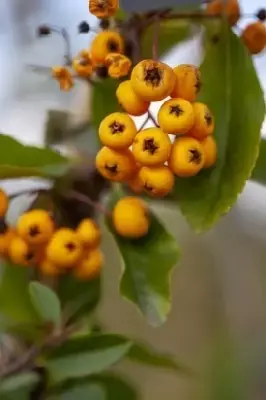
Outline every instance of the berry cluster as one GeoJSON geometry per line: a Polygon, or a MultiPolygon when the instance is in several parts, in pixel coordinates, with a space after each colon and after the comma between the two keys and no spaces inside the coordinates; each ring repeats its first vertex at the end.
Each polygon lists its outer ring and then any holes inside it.
{"type": "Polygon", "coordinates": [[[71,271],[79,279],[84,280],[88,280],[98,276],[103,264],[103,256],[99,248],[101,237],[100,229],[92,219],[83,219],[75,231],[66,227],[56,228],[54,221],[49,212],[42,209],[35,209],[25,212],[19,217],[15,227],[10,227],[4,222],[9,204],[9,199],[5,192],[1,189],[0,194],[0,214],[1,220],[0,247],[0,256],[9,259],[12,263],[22,266],[33,266],[38,268],[43,275],[52,276],[60,275],[71,271]]]}
{"type": "Polygon", "coordinates": [[[209,168],[215,164],[217,155],[216,142],[212,135],[214,128],[214,119],[209,109],[205,104],[195,101],[200,88],[200,72],[194,65],[180,65],[173,69],[161,62],[152,60],[143,60],[133,68],[130,80],[120,83],[116,93],[119,103],[127,113],[117,112],[107,116],[101,123],[99,129],[100,139],[104,146],[96,156],[96,166],[99,172],[107,179],[120,182],[127,182],[132,189],[138,193],[145,191],[151,196],[164,197],[172,190],[174,183],[174,175],[181,177],[188,177],[196,175],[203,168],[209,168]],[[147,112],[151,102],[165,100],[158,112],[158,124],[155,128],[142,129],[138,131],[132,118],[128,114],[139,116],[147,112]],[[172,143],[169,135],[174,135],[176,140],[172,143]]]}

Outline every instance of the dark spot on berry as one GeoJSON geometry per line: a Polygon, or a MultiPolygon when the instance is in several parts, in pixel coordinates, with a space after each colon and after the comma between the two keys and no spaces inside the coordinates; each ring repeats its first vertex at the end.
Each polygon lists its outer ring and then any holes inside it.
{"type": "Polygon", "coordinates": [[[38,27],[37,34],[40,38],[42,36],[46,36],[50,35],[51,31],[50,27],[47,25],[42,25],[38,27]]]}
{"type": "Polygon", "coordinates": [[[181,116],[184,112],[184,110],[178,105],[174,105],[176,106],[170,106],[170,112],[168,113],[173,114],[175,114],[176,118],[177,117],[181,116]]]}
{"type": "Polygon", "coordinates": [[[266,9],[261,9],[256,13],[256,17],[261,21],[264,22],[266,19],[266,9]]]}
{"type": "Polygon", "coordinates": [[[143,143],[143,151],[148,151],[152,156],[159,148],[159,147],[155,142],[153,138],[149,138],[151,139],[145,139],[143,143]]]}
{"type": "Polygon", "coordinates": [[[110,130],[111,128],[112,134],[123,133],[125,129],[125,126],[124,125],[119,123],[116,121],[113,122],[113,123],[109,125],[110,130]]]}
{"type": "Polygon", "coordinates": [[[104,10],[108,5],[108,1],[106,0],[98,0],[98,5],[97,5],[99,10],[104,10]]]}
{"type": "Polygon", "coordinates": [[[118,168],[117,164],[111,165],[106,164],[105,167],[106,170],[113,174],[117,174],[118,172],[118,168]]]}
{"type": "Polygon", "coordinates": [[[7,232],[8,228],[8,227],[4,219],[5,218],[0,218],[0,234],[5,234],[7,232]]]}
{"type": "Polygon", "coordinates": [[[90,25],[87,23],[89,22],[83,21],[79,24],[78,28],[78,32],[81,34],[85,34],[89,33],[90,29],[90,25]]]}
{"type": "Polygon", "coordinates": [[[25,256],[26,261],[31,261],[34,257],[34,253],[32,251],[28,251],[26,255],[25,256]]]}
{"type": "Polygon", "coordinates": [[[72,242],[69,242],[65,244],[65,248],[71,252],[75,250],[76,248],[76,244],[72,242]]]}
{"type": "Polygon", "coordinates": [[[162,70],[157,67],[154,67],[150,68],[146,68],[144,71],[144,80],[149,83],[150,83],[154,86],[159,86],[162,80],[163,73],[162,70]]]}
{"type": "Polygon", "coordinates": [[[220,39],[219,35],[215,34],[217,35],[213,35],[211,38],[211,41],[213,44],[217,44],[220,40],[220,39]]]}
{"type": "Polygon", "coordinates": [[[153,187],[151,186],[146,182],[144,185],[144,189],[148,191],[148,192],[152,192],[153,191],[153,187]]]}
{"type": "Polygon", "coordinates": [[[189,149],[190,157],[189,162],[191,162],[197,164],[197,165],[201,163],[202,157],[201,152],[196,149],[191,149],[190,151],[189,149]]]}
{"type": "Polygon", "coordinates": [[[101,19],[100,23],[99,24],[100,28],[103,30],[107,30],[110,26],[110,20],[108,19],[101,19]]]}
{"type": "Polygon", "coordinates": [[[41,233],[39,228],[38,225],[34,224],[36,225],[31,225],[33,226],[29,227],[29,236],[34,237],[35,237],[41,233]]]}
{"type": "Polygon", "coordinates": [[[212,114],[211,116],[210,112],[206,112],[204,118],[206,122],[206,123],[209,127],[212,123],[213,119],[212,118],[212,114]]]}
{"type": "Polygon", "coordinates": [[[99,66],[101,67],[97,67],[96,71],[96,75],[101,78],[107,78],[108,76],[108,68],[107,70],[106,66],[99,66]]]}
{"type": "Polygon", "coordinates": [[[119,50],[119,46],[117,42],[115,40],[111,39],[109,41],[108,39],[107,46],[108,50],[111,52],[117,52],[119,50]]]}
{"type": "Polygon", "coordinates": [[[200,76],[198,71],[196,71],[196,82],[195,86],[196,90],[196,93],[200,93],[199,92],[201,88],[201,81],[200,76]]]}

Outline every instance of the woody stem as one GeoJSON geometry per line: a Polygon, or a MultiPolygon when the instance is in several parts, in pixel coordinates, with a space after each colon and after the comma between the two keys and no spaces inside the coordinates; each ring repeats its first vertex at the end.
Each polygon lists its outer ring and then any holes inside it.
{"type": "Polygon", "coordinates": [[[153,40],[152,55],[154,60],[158,60],[158,55],[159,37],[159,33],[160,21],[160,17],[158,16],[156,16],[154,23],[154,33],[153,40]]]}

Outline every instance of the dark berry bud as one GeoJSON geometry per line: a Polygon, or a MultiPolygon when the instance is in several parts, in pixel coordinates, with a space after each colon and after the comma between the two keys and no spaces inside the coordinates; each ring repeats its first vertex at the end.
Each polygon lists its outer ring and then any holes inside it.
{"type": "Polygon", "coordinates": [[[107,78],[108,76],[108,69],[104,66],[99,66],[101,67],[97,67],[96,72],[97,76],[100,78],[107,78]]]}
{"type": "Polygon", "coordinates": [[[50,27],[46,25],[42,25],[38,27],[37,34],[39,36],[45,36],[50,35],[51,31],[50,27]]]}
{"type": "Polygon", "coordinates": [[[257,11],[256,17],[261,21],[265,21],[266,19],[266,9],[261,9],[257,11]]]}
{"type": "Polygon", "coordinates": [[[8,229],[8,227],[4,219],[2,217],[0,220],[0,234],[5,234],[8,229]]]}
{"type": "Polygon", "coordinates": [[[81,34],[85,34],[89,33],[90,29],[90,25],[85,21],[83,21],[79,24],[78,29],[79,33],[81,34]]]}
{"type": "Polygon", "coordinates": [[[110,26],[110,20],[108,19],[101,19],[99,25],[102,30],[107,30],[110,26]]]}

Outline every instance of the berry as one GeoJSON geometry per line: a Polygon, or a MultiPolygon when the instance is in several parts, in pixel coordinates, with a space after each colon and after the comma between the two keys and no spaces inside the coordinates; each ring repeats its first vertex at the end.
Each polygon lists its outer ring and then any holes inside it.
{"type": "Polygon", "coordinates": [[[243,41],[247,47],[250,53],[254,55],[258,54],[263,51],[266,45],[266,28],[265,26],[262,22],[258,21],[253,23],[252,23],[247,26],[242,33],[241,37],[243,41]]]}
{"type": "Polygon", "coordinates": [[[8,254],[8,250],[12,239],[14,238],[16,234],[14,229],[9,227],[8,227],[6,231],[0,234],[0,256],[5,256],[8,254]]]}
{"type": "Polygon", "coordinates": [[[122,37],[119,33],[112,31],[103,31],[98,34],[94,39],[91,44],[91,55],[94,63],[99,64],[104,64],[106,58],[109,53],[123,53],[124,49],[124,41],[122,37]]]}
{"type": "Polygon", "coordinates": [[[142,165],[153,166],[163,164],[168,160],[170,154],[171,148],[171,142],[168,135],[159,128],[149,128],[139,132],[136,136],[133,143],[132,152],[134,156],[136,161],[142,165]]]}
{"type": "Polygon", "coordinates": [[[116,92],[116,96],[118,101],[124,110],[131,115],[136,116],[140,116],[144,114],[148,111],[151,102],[147,102],[141,99],[134,91],[132,87],[131,82],[130,80],[126,80],[119,85],[116,92]]]}
{"type": "Polygon", "coordinates": [[[45,25],[42,25],[38,27],[37,34],[39,37],[43,36],[47,36],[51,34],[51,28],[49,26],[45,25]]]}
{"type": "Polygon", "coordinates": [[[158,167],[147,167],[145,166],[141,168],[139,173],[139,177],[142,183],[142,185],[147,194],[154,197],[163,197],[170,193],[174,185],[174,176],[172,172],[168,167],[163,165],[158,167]]]}
{"type": "Polygon", "coordinates": [[[131,60],[127,57],[123,55],[115,53],[109,53],[105,59],[105,64],[106,64],[108,68],[108,72],[109,76],[115,79],[117,79],[128,75],[129,72],[132,64],[131,60]]]}
{"type": "Polygon", "coordinates": [[[90,29],[90,25],[87,23],[89,22],[83,21],[79,24],[78,28],[78,32],[81,34],[85,34],[89,33],[90,29]]]}
{"type": "Polygon", "coordinates": [[[97,278],[100,274],[102,267],[103,267],[104,259],[102,252],[98,249],[94,249],[94,250],[88,252],[86,256],[80,262],[76,267],[74,270],[74,274],[78,279],[83,280],[91,280],[97,278]]]}
{"type": "Polygon", "coordinates": [[[204,156],[204,152],[202,144],[197,140],[193,138],[184,136],[176,139],[172,146],[171,156],[170,156],[168,164],[170,168],[174,174],[180,177],[188,177],[196,175],[203,167],[205,161],[204,156]]]}
{"type": "Polygon", "coordinates": [[[193,65],[186,64],[182,64],[174,68],[173,70],[176,76],[176,83],[173,91],[170,97],[181,98],[190,102],[195,101],[197,95],[200,89],[201,84],[200,77],[200,72],[198,68],[193,65]]]}
{"type": "Polygon", "coordinates": [[[84,50],[79,53],[79,54],[77,58],[73,59],[72,66],[74,70],[79,76],[87,78],[91,76],[94,70],[94,66],[89,52],[90,51],[84,50]]]}
{"type": "Polygon", "coordinates": [[[118,152],[107,147],[103,147],[98,153],[96,157],[96,167],[100,174],[108,180],[120,182],[125,181],[131,177],[134,172],[136,168],[136,164],[133,156],[131,152],[127,149],[118,152]]]}
{"type": "Polygon", "coordinates": [[[0,217],[5,217],[6,213],[7,213],[9,204],[9,200],[7,195],[4,190],[0,189],[0,217]]]}
{"type": "Polygon", "coordinates": [[[119,7],[119,0],[89,0],[89,12],[99,18],[107,18],[114,15],[118,9],[119,7]]]}
{"type": "Polygon", "coordinates": [[[213,136],[208,136],[201,142],[204,152],[204,159],[205,159],[204,163],[203,168],[207,168],[211,167],[216,163],[217,157],[217,145],[215,140],[213,136]]]}
{"type": "Polygon", "coordinates": [[[88,248],[93,249],[99,246],[101,239],[101,233],[99,228],[97,224],[91,219],[88,218],[81,221],[76,230],[77,235],[84,247],[88,248]]]}
{"type": "Polygon", "coordinates": [[[207,6],[207,7],[206,11],[208,15],[213,15],[222,16],[224,12],[226,16],[230,25],[233,26],[237,23],[240,17],[241,13],[241,12],[238,0],[227,0],[225,3],[224,0],[215,0],[210,2],[207,6]]]}
{"type": "Polygon", "coordinates": [[[195,121],[195,117],[193,107],[189,101],[178,98],[167,100],[163,105],[162,105],[158,113],[158,121],[160,126],[163,131],[172,134],[186,134],[193,126],[195,121]]]}
{"type": "Polygon", "coordinates": [[[31,249],[28,243],[20,237],[18,236],[13,236],[11,240],[10,241],[8,248],[8,254],[10,259],[14,264],[24,266],[28,266],[37,265],[39,261],[40,255],[40,253],[35,249],[31,249]]]}
{"type": "Polygon", "coordinates": [[[172,69],[167,65],[158,61],[150,60],[143,60],[134,67],[131,74],[131,81],[132,87],[136,94],[140,97],[145,101],[158,101],[164,99],[171,94],[174,88],[176,80],[176,77],[172,69]]]}
{"type": "Polygon", "coordinates": [[[99,25],[102,30],[105,30],[109,29],[110,25],[110,20],[108,19],[101,19],[99,23],[99,25]]]}
{"type": "Polygon", "coordinates": [[[21,215],[18,220],[17,225],[17,234],[24,240],[31,245],[41,245],[45,244],[49,241],[53,234],[54,230],[54,223],[50,215],[47,211],[39,209],[35,209],[27,212],[21,215]]]}
{"type": "Polygon", "coordinates": [[[71,229],[67,228],[62,228],[55,232],[48,245],[46,250],[46,254],[47,260],[57,266],[58,268],[65,269],[73,268],[76,263],[78,262],[82,255],[83,248],[78,236],[76,232],[71,229]]]}
{"type": "Polygon", "coordinates": [[[256,16],[260,21],[264,22],[266,19],[266,9],[261,9],[257,12],[256,16]]]}
{"type": "Polygon", "coordinates": [[[44,276],[49,276],[53,277],[59,275],[62,271],[54,264],[49,260],[45,259],[40,263],[39,268],[41,272],[44,276]]]}
{"type": "Polygon", "coordinates": [[[67,91],[71,90],[74,84],[74,82],[72,74],[66,67],[53,67],[52,70],[52,77],[57,80],[60,86],[60,89],[63,91],[67,91]]]}
{"type": "Polygon", "coordinates": [[[140,167],[137,167],[135,172],[133,176],[126,182],[130,189],[134,192],[140,194],[143,190],[143,185],[141,180],[140,179],[139,175],[140,167]]]}
{"type": "Polygon", "coordinates": [[[193,104],[193,106],[195,117],[195,121],[194,125],[190,131],[189,130],[188,135],[200,140],[202,140],[209,135],[213,134],[214,128],[215,126],[214,122],[214,118],[208,107],[204,104],[199,102],[197,102],[193,104]]]}
{"type": "Polygon", "coordinates": [[[101,123],[99,129],[99,136],[102,143],[107,146],[111,148],[119,150],[122,149],[127,148],[132,144],[135,137],[137,133],[137,129],[135,124],[131,117],[128,114],[116,112],[107,116],[101,123]]]}
{"type": "Polygon", "coordinates": [[[150,223],[147,212],[148,210],[147,206],[142,200],[135,197],[125,197],[118,201],[115,206],[113,212],[113,221],[114,227],[117,233],[122,236],[128,238],[139,238],[147,235],[149,228],[150,223]]]}

